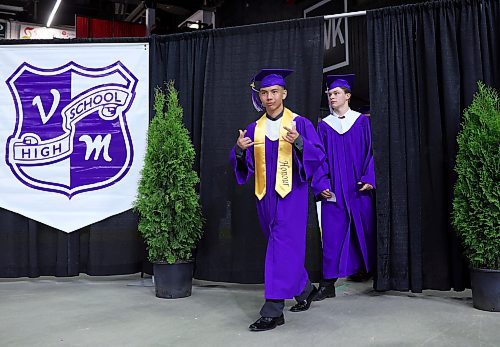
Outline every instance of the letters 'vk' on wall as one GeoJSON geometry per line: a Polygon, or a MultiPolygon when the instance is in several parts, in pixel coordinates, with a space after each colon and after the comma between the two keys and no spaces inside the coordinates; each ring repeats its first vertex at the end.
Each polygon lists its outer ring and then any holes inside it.
{"type": "Polygon", "coordinates": [[[89,44],[19,45],[0,46],[2,61],[0,78],[0,207],[7,209],[66,232],[70,232],[130,209],[135,198],[139,174],[142,167],[145,148],[149,106],[149,47],[147,43],[94,43],[89,44]]]}

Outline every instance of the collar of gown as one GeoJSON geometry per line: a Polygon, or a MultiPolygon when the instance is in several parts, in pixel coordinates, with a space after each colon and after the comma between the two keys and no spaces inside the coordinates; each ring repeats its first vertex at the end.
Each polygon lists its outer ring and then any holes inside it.
{"type": "Polygon", "coordinates": [[[324,122],[338,133],[343,134],[350,130],[350,129],[359,117],[361,114],[357,112],[350,109],[345,113],[345,118],[341,118],[334,112],[328,116],[323,119],[324,122]]]}
{"type": "MultiPolygon", "coordinates": [[[[274,120],[270,120],[268,117],[266,120],[266,136],[269,140],[274,141],[278,140],[280,136],[281,115],[280,117],[274,120]]],[[[294,120],[298,115],[292,112],[293,116],[294,120]]]]}

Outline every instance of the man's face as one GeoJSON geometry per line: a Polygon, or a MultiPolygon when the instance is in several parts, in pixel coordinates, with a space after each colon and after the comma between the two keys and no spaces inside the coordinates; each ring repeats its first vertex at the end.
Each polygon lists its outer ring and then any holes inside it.
{"type": "Polygon", "coordinates": [[[333,109],[337,109],[340,108],[346,104],[349,99],[350,99],[351,95],[350,93],[346,93],[342,88],[338,87],[335,88],[328,91],[330,105],[333,109]]]}
{"type": "Polygon", "coordinates": [[[287,91],[283,87],[276,85],[260,89],[259,94],[260,99],[265,108],[267,113],[272,113],[277,110],[283,105],[283,101],[287,95],[287,91]]]}

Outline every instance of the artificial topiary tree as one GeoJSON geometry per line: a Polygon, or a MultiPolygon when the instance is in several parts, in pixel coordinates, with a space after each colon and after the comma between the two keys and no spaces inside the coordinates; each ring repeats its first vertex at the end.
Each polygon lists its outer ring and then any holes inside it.
{"type": "Polygon", "coordinates": [[[475,95],[472,104],[465,110],[461,130],[458,136],[458,151],[455,169],[458,175],[454,191],[453,212],[453,225],[463,241],[465,252],[472,266],[476,268],[500,269],[500,126],[500,99],[497,91],[478,82],[478,91],[475,95]]]}
{"type": "Polygon", "coordinates": [[[140,216],[139,229],[145,240],[147,246],[149,260],[153,262],[165,262],[172,264],[191,260],[193,251],[202,234],[202,217],[198,194],[194,188],[199,181],[197,174],[193,169],[195,152],[187,130],[182,123],[183,111],[178,99],[178,93],[171,80],[167,85],[167,95],[159,88],[155,88],[154,103],[154,109],[155,115],[149,126],[146,152],[144,166],[142,170],[135,207],[140,216]]]}

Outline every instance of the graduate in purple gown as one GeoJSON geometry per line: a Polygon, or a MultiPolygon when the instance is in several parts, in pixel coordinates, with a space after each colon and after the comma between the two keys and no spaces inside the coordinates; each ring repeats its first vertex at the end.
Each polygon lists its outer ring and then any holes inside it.
{"type": "Polygon", "coordinates": [[[349,103],[354,75],[328,75],[327,80],[327,91],[331,114],[318,123],[318,134],[324,146],[327,158],[322,168],[315,173],[312,183],[313,193],[321,199],[321,218],[323,249],[323,279],[320,283],[320,288],[314,299],[316,301],[335,296],[335,281],[340,277],[344,277],[363,272],[369,273],[373,269],[375,262],[375,221],[374,200],[375,178],[371,139],[370,118],[350,109],[349,103]]]}
{"type": "Polygon", "coordinates": [[[262,331],[272,329],[284,323],[284,300],[294,298],[298,301],[291,309],[293,313],[307,310],[317,290],[310,282],[305,268],[306,230],[308,207],[308,184],[313,174],[322,164],[325,158],[324,151],[312,123],[307,119],[296,114],[284,107],[283,101],[287,95],[285,79],[292,71],[281,69],[263,69],[252,80],[252,99],[257,110],[266,112],[256,121],[252,123],[244,130],[239,130],[239,136],[230,156],[230,161],[235,173],[238,184],[244,184],[254,177],[257,211],[262,230],[267,239],[267,247],[265,265],[265,302],[260,312],[261,317],[248,328],[253,331],[262,331]],[[260,81],[260,87],[256,89],[255,83],[260,81]]]}

